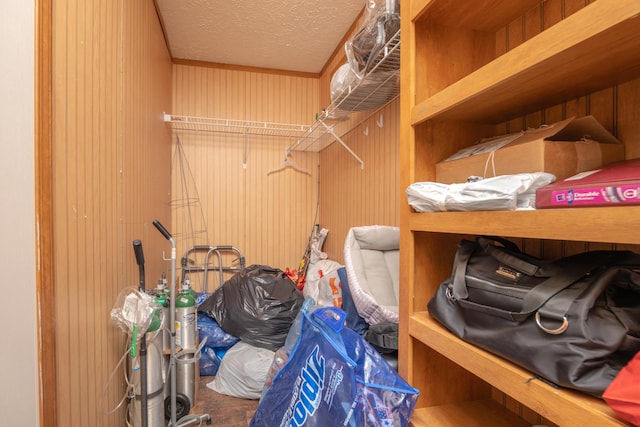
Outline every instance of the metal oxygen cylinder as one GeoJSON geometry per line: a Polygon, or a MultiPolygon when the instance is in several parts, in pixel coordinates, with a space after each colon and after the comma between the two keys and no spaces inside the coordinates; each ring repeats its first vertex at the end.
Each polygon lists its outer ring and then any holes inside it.
{"type": "MultiPolygon", "coordinates": [[[[161,310],[156,310],[146,333],[147,357],[146,355],[147,384],[146,407],[146,421],[143,421],[142,412],[141,379],[139,373],[139,369],[134,369],[132,375],[132,380],[136,385],[134,389],[135,395],[133,403],[130,407],[129,419],[133,427],[142,427],[144,422],[150,427],[164,427],[165,423],[165,412],[164,399],[165,383],[163,374],[165,367],[165,358],[163,354],[163,341],[160,329],[163,323],[161,310]]],[[[132,363],[135,366],[139,361],[139,354],[132,363]]]]}
{"type": "Polygon", "coordinates": [[[181,394],[188,398],[191,407],[195,406],[197,385],[199,378],[199,373],[197,361],[195,355],[198,346],[196,300],[193,295],[188,282],[183,282],[181,292],[177,295],[175,303],[176,310],[175,319],[175,338],[177,351],[176,370],[176,393],[181,394]]]}

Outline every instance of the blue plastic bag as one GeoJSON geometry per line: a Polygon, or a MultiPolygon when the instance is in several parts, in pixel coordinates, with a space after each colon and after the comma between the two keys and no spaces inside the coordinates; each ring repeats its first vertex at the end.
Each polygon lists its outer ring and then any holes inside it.
{"type": "Polygon", "coordinates": [[[221,349],[209,347],[205,346],[201,352],[201,356],[200,360],[199,369],[200,376],[215,376],[217,373],[221,363],[223,357],[226,353],[227,349],[221,349]]]}
{"type": "Polygon", "coordinates": [[[239,341],[239,338],[225,332],[220,326],[217,321],[204,312],[198,312],[197,327],[200,341],[207,340],[201,352],[199,370],[200,376],[212,376],[216,375],[222,359],[227,349],[231,347],[239,341]]]}
{"type": "Polygon", "coordinates": [[[301,334],[288,360],[275,376],[272,383],[263,396],[249,426],[254,427],[286,427],[309,426],[313,427],[342,426],[359,427],[364,426],[397,427],[407,426],[419,394],[418,390],[407,384],[379,353],[358,334],[343,325],[347,314],[338,308],[325,307],[308,314],[304,313],[302,319],[301,334]]]}
{"type": "Polygon", "coordinates": [[[217,322],[217,321],[207,314],[202,312],[198,312],[197,327],[199,336],[199,340],[201,343],[205,337],[207,340],[204,346],[212,348],[220,348],[227,349],[231,347],[240,340],[239,338],[225,332],[217,322]]]}

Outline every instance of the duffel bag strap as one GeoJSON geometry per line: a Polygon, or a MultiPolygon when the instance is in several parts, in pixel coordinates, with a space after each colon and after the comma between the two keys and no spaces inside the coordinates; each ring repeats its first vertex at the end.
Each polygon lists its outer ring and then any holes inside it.
{"type": "Polygon", "coordinates": [[[453,278],[452,291],[454,299],[463,300],[468,298],[468,291],[466,285],[465,279],[468,262],[471,256],[477,247],[476,243],[466,240],[462,240],[459,245],[455,255],[452,274],[453,278]]]}
{"type": "Polygon", "coordinates": [[[476,238],[476,241],[480,242],[484,242],[489,243],[486,241],[493,241],[499,243],[507,249],[513,252],[521,253],[520,247],[508,239],[497,236],[483,235],[476,238]]]}
{"type": "MultiPolygon", "coordinates": [[[[560,259],[553,264],[556,274],[533,288],[529,291],[523,300],[522,313],[529,314],[541,308],[551,298],[555,295],[580,279],[587,274],[607,265],[615,264],[615,260],[618,255],[618,252],[605,252],[599,253],[587,252],[565,259],[560,259]]],[[[564,297],[562,301],[555,302],[556,307],[563,307],[559,312],[563,316],[568,310],[568,308],[578,295],[573,296],[567,295],[566,302],[564,297]]]]}
{"type": "MultiPolygon", "coordinates": [[[[544,331],[550,334],[559,334],[565,331],[568,326],[568,322],[566,315],[574,301],[579,297],[583,290],[581,289],[565,289],[561,297],[555,298],[550,297],[540,306],[536,310],[535,320],[539,327],[544,331]],[[561,325],[553,328],[546,325],[548,319],[555,321],[554,325],[561,325]]],[[[614,265],[619,257],[619,252],[598,252],[601,256],[594,259],[595,252],[580,254],[573,258],[584,258],[582,264],[567,264],[570,265],[580,265],[584,266],[586,271],[583,276],[607,265],[614,265]]],[[[616,274],[611,269],[601,274],[608,275],[616,274]]],[[[610,283],[610,279],[602,277],[604,276],[599,274],[599,280],[604,280],[610,283]]],[[[533,301],[534,295],[528,303],[532,305],[537,304],[537,301],[533,301]]],[[[524,307],[527,302],[525,297],[523,304],[523,312],[524,307]]],[[[538,295],[539,299],[544,297],[538,295]]]]}
{"type": "Polygon", "coordinates": [[[535,311],[539,309],[556,294],[565,289],[580,279],[588,273],[600,267],[603,264],[566,264],[556,270],[556,274],[543,282],[532,288],[524,297],[519,320],[522,320],[535,311]]]}
{"type": "Polygon", "coordinates": [[[489,241],[495,241],[500,243],[513,252],[520,252],[519,248],[512,242],[502,238],[490,236],[478,237],[475,242],[467,240],[462,240],[459,245],[455,255],[452,275],[453,277],[453,287],[452,291],[453,295],[456,299],[466,299],[468,296],[468,291],[466,287],[465,277],[468,263],[474,251],[479,248],[483,250],[489,255],[501,263],[507,266],[530,276],[534,276],[541,272],[538,266],[527,262],[515,256],[505,252],[499,248],[489,243],[489,241]]]}
{"type": "MultiPolygon", "coordinates": [[[[539,266],[525,261],[504,251],[500,248],[489,243],[489,239],[486,237],[478,237],[476,240],[479,246],[488,254],[501,263],[509,267],[529,276],[540,276],[539,272],[540,268],[539,266]]],[[[503,244],[504,239],[496,240],[503,244]]],[[[510,248],[510,246],[505,245],[505,247],[510,248]]]]}

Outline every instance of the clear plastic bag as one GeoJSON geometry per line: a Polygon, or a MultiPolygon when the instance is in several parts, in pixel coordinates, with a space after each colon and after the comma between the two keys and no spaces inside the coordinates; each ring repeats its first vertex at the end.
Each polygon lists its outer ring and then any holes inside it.
{"type": "Polygon", "coordinates": [[[306,298],[303,305],[291,326],[286,338],[284,345],[276,351],[271,365],[269,369],[265,383],[265,390],[270,386],[276,373],[282,368],[287,361],[300,335],[301,331],[302,316],[306,313],[314,312],[318,307],[312,298],[306,298]]]}
{"type": "Polygon", "coordinates": [[[400,28],[399,2],[397,0],[379,1],[367,1],[367,6],[365,9],[365,20],[364,24],[356,34],[344,44],[345,52],[349,63],[354,74],[360,79],[375,66],[375,61],[378,55],[385,45],[400,28]]]}
{"type": "MultiPolygon", "coordinates": [[[[154,319],[155,313],[162,308],[151,295],[145,293],[133,288],[127,288],[121,291],[111,312],[111,316],[112,322],[118,326],[122,331],[128,334],[135,333],[138,341],[146,332],[154,319]]],[[[156,314],[155,318],[158,322],[158,317],[156,314]]]]}

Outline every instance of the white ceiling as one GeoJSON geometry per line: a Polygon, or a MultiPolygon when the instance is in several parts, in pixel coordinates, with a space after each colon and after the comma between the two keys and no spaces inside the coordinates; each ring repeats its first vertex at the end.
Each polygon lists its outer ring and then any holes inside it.
{"type": "Polygon", "coordinates": [[[165,30],[171,54],[174,59],[181,59],[291,71],[319,73],[365,5],[366,0],[160,0],[156,0],[165,30]]]}

